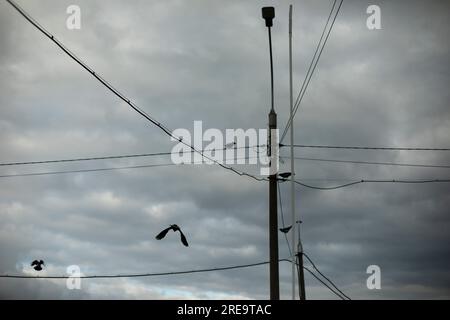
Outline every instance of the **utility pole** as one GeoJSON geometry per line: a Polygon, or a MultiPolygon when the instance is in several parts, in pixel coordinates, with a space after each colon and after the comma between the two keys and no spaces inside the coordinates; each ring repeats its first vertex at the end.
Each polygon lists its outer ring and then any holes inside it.
{"type": "Polygon", "coordinates": [[[306,300],[305,291],[304,277],[303,262],[303,252],[301,251],[300,250],[297,254],[298,269],[299,289],[300,300],[306,300]]]}
{"type": "MultiPolygon", "coordinates": [[[[295,199],[295,177],[294,154],[294,128],[292,120],[293,118],[293,83],[292,60],[292,5],[290,5],[289,10],[289,64],[290,78],[289,76],[290,84],[290,117],[291,121],[290,132],[290,140],[291,144],[290,148],[291,164],[291,207],[292,213],[291,246],[293,250],[291,260],[292,258],[292,299],[295,300],[296,292],[295,288],[296,272],[296,261],[295,246],[296,239],[295,226],[296,222],[295,199]]],[[[299,267],[298,271],[299,293],[300,300],[306,300],[304,281],[303,260],[303,250],[300,235],[300,222],[298,228],[298,251],[297,258],[299,267]]]]}
{"type": "MultiPolygon", "coordinates": [[[[278,240],[278,219],[277,186],[277,173],[269,174],[269,215],[270,261],[270,296],[271,300],[279,300],[279,263],[278,240]]],[[[274,110],[272,108],[269,114],[269,131],[272,132],[277,129],[277,116],[274,110]]],[[[273,138],[271,132],[270,134],[270,142],[273,138]]],[[[273,160],[271,152],[271,162],[273,160]]]]}
{"type": "Polygon", "coordinates": [[[298,266],[298,270],[299,288],[299,292],[300,300],[306,300],[305,288],[304,279],[303,258],[303,249],[300,237],[300,230],[301,220],[297,221],[298,225],[298,236],[299,234],[298,241],[297,260],[298,266]]]}
{"type": "MultiPolygon", "coordinates": [[[[290,137],[291,145],[290,149],[291,161],[291,204],[292,218],[291,241],[291,246],[293,250],[291,260],[292,258],[292,300],[295,300],[296,294],[296,276],[295,247],[295,223],[296,219],[295,214],[295,184],[294,180],[295,176],[294,159],[294,151],[293,147],[294,141],[294,135],[293,126],[291,123],[290,133],[290,137]]],[[[290,5],[289,10],[289,65],[290,97],[290,118],[294,117],[293,116],[293,81],[292,58],[292,5],[290,5]]]]}
{"type": "Polygon", "coordinates": [[[278,239],[278,217],[277,208],[278,204],[277,193],[277,170],[272,168],[275,164],[277,169],[277,163],[274,164],[273,160],[277,161],[278,154],[277,150],[273,150],[273,147],[278,148],[278,140],[276,139],[276,144],[274,143],[272,133],[276,133],[277,125],[277,116],[274,109],[274,92],[272,48],[271,33],[272,21],[275,16],[275,11],[273,7],[262,7],[262,16],[265,20],[265,24],[268,30],[270,57],[271,87],[271,109],[268,116],[269,120],[269,137],[268,156],[270,157],[269,190],[269,240],[270,262],[270,300],[279,300],[279,268],[278,239]]]}

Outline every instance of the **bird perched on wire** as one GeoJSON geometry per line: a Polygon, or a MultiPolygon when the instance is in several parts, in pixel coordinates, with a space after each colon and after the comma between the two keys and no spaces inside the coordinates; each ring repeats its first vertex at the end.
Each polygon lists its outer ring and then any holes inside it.
{"type": "Polygon", "coordinates": [[[41,271],[42,269],[42,265],[44,265],[44,261],[42,260],[35,260],[31,263],[31,267],[32,265],[36,271],[41,271]]]}
{"type": "Polygon", "coordinates": [[[188,247],[188,243],[185,236],[181,230],[178,225],[174,224],[169,227],[161,231],[156,237],[157,240],[160,240],[164,238],[168,232],[169,230],[173,230],[174,232],[179,231],[180,235],[181,241],[186,247],[188,247]]]}
{"type": "Polygon", "coordinates": [[[235,137],[233,142],[226,144],[225,147],[227,149],[236,148],[237,144],[236,137],[235,137]]]}

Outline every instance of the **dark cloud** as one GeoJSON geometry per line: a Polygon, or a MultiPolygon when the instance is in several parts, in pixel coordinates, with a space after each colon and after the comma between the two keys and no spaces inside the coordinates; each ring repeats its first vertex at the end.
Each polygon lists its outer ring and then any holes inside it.
{"type": "MultiPolygon", "coordinates": [[[[268,186],[212,165],[136,169],[30,177],[0,178],[0,274],[34,274],[28,263],[37,258],[47,261],[46,274],[65,274],[68,265],[79,265],[84,274],[105,274],[176,271],[244,264],[268,260],[268,186]],[[154,235],[173,222],[181,226],[191,246],[183,248],[177,235],[171,233],[162,241],[155,240],[154,235]]],[[[78,1],[82,14],[82,30],[72,31],[65,28],[66,10],[71,1],[42,0],[38,2],[22,0],[19,4],[73,51],[152,116],[172,128],[193,129],[193,120],[202,120],[204,129],[266,128],[269,105],[269,79],[267,35],[260,14],[261,3],[234,1],[132,1],[78,1]]],[[[377,1],[381,9],[382,30],[369,31],[365,25],[369,1],[345,1],[295,121],[296,143],[349,145],[447,147],[450,133],[448,44],[449,4],[445,1],[377,1]]],[[[419,185],[363,184],[333,191],[311,190],[298,186],[296,194],[304,247],[317,266],[351,297],[373,299],[450,298],[449,217],[450,187],[444,183],[419,185]],[[373,264],[381,266],[383,290],[368,290],[366,268],[373,264]]],[[[109,92],[16,13],[5,1],[0,6],[0,162],[169,151],[175,143],[109,92]]],[[[26,299],[174,299],[264,299],[268,297],[268,265],[251,268],[208,273],[150,278],[82,281],[82,290],[67,290],[64,280],[45,281],[0,279],[0,297],[26,299]]],[[[341,184],[343,180],[448,178],[448,169],[383,166],[297,161],[297,176],[311,184],[327,186],[341,184]]],[[[294,1],[294,69],[295,93],[299,89],[331,6],[331,1],[294,1]]],[[[276,2],[276,18],[273,30],[276,103],[280,125],[283,129],[288,117],[288,1],[276,2]]],[[[450,164],[449,152],[358,151],[297,149],[297,156],[373,161],[450,164]]],[[[2,174],[123,166],[171,162],[169,157],[143,158],[1,168],[2,174]]],[[[337,298],[306,272],[307,298],[337,298]]],[[[290,265],[282,261],[280,268],[282,298],[290,298],[290,265]]],[[[284,182],[281,188],[286,223],[290,223],[290,185],[284,182]]],[[[280,236],[280,258],[290,256],[284,238],[280,236]]],[[[258,167],[242,166],[244,170],[258,174],[258,167]]],[[[289,170],[288,160],[281,169],[289,170]]]]}

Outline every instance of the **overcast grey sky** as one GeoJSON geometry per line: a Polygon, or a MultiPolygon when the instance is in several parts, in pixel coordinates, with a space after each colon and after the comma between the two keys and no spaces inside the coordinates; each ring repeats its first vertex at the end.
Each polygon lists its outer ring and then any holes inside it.
{"type": "MultiPolygon", "coordinates": [[[[276,10],[273,31],[275,83],[275,102],[280,127],[284,128],[289,111],[288,42],[288,5],[294,4],[294,89],[297,94],[333,1],[158,1],[16,0],[31,15],[88,64],[155,118],[171,128],[193,128],[193,120],[203,120],[203,128],[266,128],[269,105],[269,75],[267,33],[260,11],[263,5],[274,5],[276,10]],[[81,30],[66,29],[66,8],[73,3],[81,7],[81,30]]],[[[79,265],[85,275],[176,271],[252,263],[268,260],[268,184],[241,177],[219,167],[202,165],[10,178],[0,178],[0,274],[36,274],[28,264],[35,259],[44,259],[47,265],[41,274],[64,275],[68,265],[79,265]],[[154,236],[172,222],[181,226],[191,246],[184,248],[173,233],[160,242],[154,236]]],[[[450,147],[449,50],[450,3],[446,1],[345,1],[294,123],[297,144],[428,147],[450,147]],[[380,5],[382,30],[368,30],[366,8],[372,4],[380,5]]],[[[364,184],[328,192],[297,187],[296,195],[305,251],[344,292],[354,299],[431,298],[450,298],[450,184],[364,184]],[[366,267],[380,265],[382,290],[366,289],[366,267]]],[[[24,161],[170,151],[174,142],[118,99],[18,14],[6,1],[0,1],[0,162],[24,161]]],[[[269,297],[268,265],[253,268],[186,275],[131,279],[83,280],[81,290],[67,290],[63,280],[0,280],[0,298],[232,299],[265,299],[269,297]]],[[[365,165],[300,161],[296,161],[297,179],[327,179],[309,183],[328,187],[352,179],[449,179],[449,169],[365,165]]],[[[297,149],[296,156],[450,165],[450,152],[364,151],[297,149]]],[[[37,172],[162,163],[171,162],[167,157],[8,167],[1,167],[0,174],[37,172]]],[[[337,298],[306,272],[307,299],[333,299],[337,298]]],[[[281,298],[290,298],[290,264],[280,263],[281,298]]],[[[281,187],[286,217],[289,221],[289,184],[281,187]]],[[[280,258],[288,258],[286,243],[280,233],[280,258]]],[[[258,174],[258,166],[242,166],[247,171],[258,174]]]]}

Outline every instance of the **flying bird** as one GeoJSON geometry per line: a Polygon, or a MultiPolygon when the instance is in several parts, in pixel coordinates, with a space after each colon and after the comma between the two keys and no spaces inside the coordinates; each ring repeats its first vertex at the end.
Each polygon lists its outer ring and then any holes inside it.
{"type": "Polygon", "coordinates": [[[160,240],[164,238],[168,232],[169,230],[173,230],[174,232],[179,231],[180,233],[181,242],[187,247],[188,247],[188,243],[185,236],[181,230],[178,225],[174,224],[169,227],[161,231],[156,237],[157,240],[160,240]]]}
{"type": "Polygon", "coordinates": [[[31,266],[34,266],[34,269],[37,271],[41,271],[42,269],[42,265],[44,265],[44,261],[42,260],[34,260],[31,264],[31,266]]]}
{"type": "Polygon", "coordinates": [[[280,228],[279,230],[284,233],[288,233],[292,227],[293,226],[287,226],[289,227],[280,228]]]}

